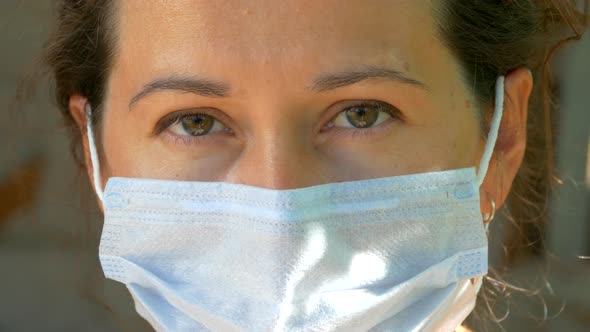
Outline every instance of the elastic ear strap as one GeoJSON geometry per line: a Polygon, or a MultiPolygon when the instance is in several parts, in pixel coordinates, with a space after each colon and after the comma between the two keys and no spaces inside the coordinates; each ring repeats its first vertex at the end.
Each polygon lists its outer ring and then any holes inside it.
{"type": "Polygon", "coordinates": [[[100,200],[103,201],[103,192],[101,188],[100,164],[99,162],[98,155],[94,138],[92,123],[91,108],[88,103],[86,107],[87,123],[87,132],[91,163],[92,163],[94,188],[97,195],[100,200]]]}
{"type": "Polygon", "coordinates": [[[504,76],[499,76],[496,83],[495,107],[486,145],[480,162],[477,177],[477,182],[480,187],[483,183],[488,170],[490,160],[492,156],[498,135],[504,106],[504,76]]]}

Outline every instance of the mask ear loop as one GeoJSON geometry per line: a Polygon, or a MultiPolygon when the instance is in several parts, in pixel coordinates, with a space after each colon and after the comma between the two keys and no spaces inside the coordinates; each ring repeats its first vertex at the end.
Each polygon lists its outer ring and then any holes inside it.
{"type": "MultiPolygon", "coordinates": [[[[504,76],[499,76],[496,82],[495,101],[495,105],[494,112],[484,152],[480,161],[479,168],[477,175],[477,181],[478,187],[481,187],[484,181],[494,149],[497,139],[502,116],[504,100],[504,76]]],[[[484,225],[487,235],[490,222],[494,219],[496,208],[494,200],[488,195],[487,195],[493,210],[489,213],[486,213],[483,218],[484,225]]],[[[470,278],[470,281],[473,286],[481,285],[483,276],[478,278],[470,278]]]]}
{"type": "Polygon", "coordinates": [[[499,76],[496,83],[495,106],[494,112],[485,148],[479,166],[479,170],[477,176],[478,187],[482,185],[485,178],[498,136],[504,105],[504,76],[499,76]]]}
{"type": "Polygon", "coordinates": [[[91,107],[88,102],[86,105],[87,131],[88,141],[90,153],[90,157],[93,170],[93,176],[94,188],[97,195],[101,202],[103,201],[103,192],[101,188],[101,184],[100,167],[94,136],[92,122],[92,112],[91,107]]]}
{"type": "MultiPolygon", "coordinates": [[[[496,82],[495,103],[494,112],[485,148],[479,165],[479,169],[477,175],[477,181],[478,187],[481,187],[485,179],[491,158],[493,154],[498,135],[504,108],[504,76],[499,76],[496,82]]],[[[488,195],[486,195],[490,201],[493,210],[489,213],[484,214],[483,219],[486,232],[488,231],[489,225],[495,216],[496,206],[494,200],[488,195]]]]}

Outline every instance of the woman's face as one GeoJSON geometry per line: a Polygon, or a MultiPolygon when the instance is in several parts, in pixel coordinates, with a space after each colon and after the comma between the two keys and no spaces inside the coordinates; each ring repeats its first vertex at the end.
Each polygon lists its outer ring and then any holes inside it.
{"type": "Polygon", "coordinates": [[[429,0],[287,1],[187,1],[127,0],[118,2],[116,32],[118,43],[104,104],[102,178],[116,176],[180,180],[233,182],[274,189],[289,189],[327,183],[469,167],[477,164],[483,149],[478,115],[473,98],[461,80],[459,65],[435,31],[433,11],[429,0]]]}

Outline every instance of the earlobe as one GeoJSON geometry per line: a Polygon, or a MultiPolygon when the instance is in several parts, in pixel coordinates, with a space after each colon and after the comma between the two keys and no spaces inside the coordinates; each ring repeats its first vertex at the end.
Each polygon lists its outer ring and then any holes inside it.
{"type": "MultiPolygon", "coordinates": [[[[507,197],[514,179],[523,161],[526,147],[526,137],[528,105],[533,83],[532,75],[529,69],[521,67],[512,71],[505,76],[504,101],[504,110],[497,140],[492,159],[497,161],[490,164],[490,168],[481,189],[482,196],[488,195],[493,199],[497,208],[503,205],[507,197]]],[[[490,208],[488,201],[482,201],[482,211],[489,212],[490,208]]]]}

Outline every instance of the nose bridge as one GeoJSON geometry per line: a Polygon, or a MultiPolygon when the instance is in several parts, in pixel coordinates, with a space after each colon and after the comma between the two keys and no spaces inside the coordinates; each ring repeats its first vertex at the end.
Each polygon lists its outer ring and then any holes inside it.
{"type": "Polygon", "coordinates": [[[260,124],[249,138],[239,158],[234,164],[228,175],[228,182],[237,183],[278,190],[293,189],[324,183],[323,174],[321,167],[320,155],[316,153],[314,148],[307,136],[304,129],[282,123],[283,124],[260,124]]]}

